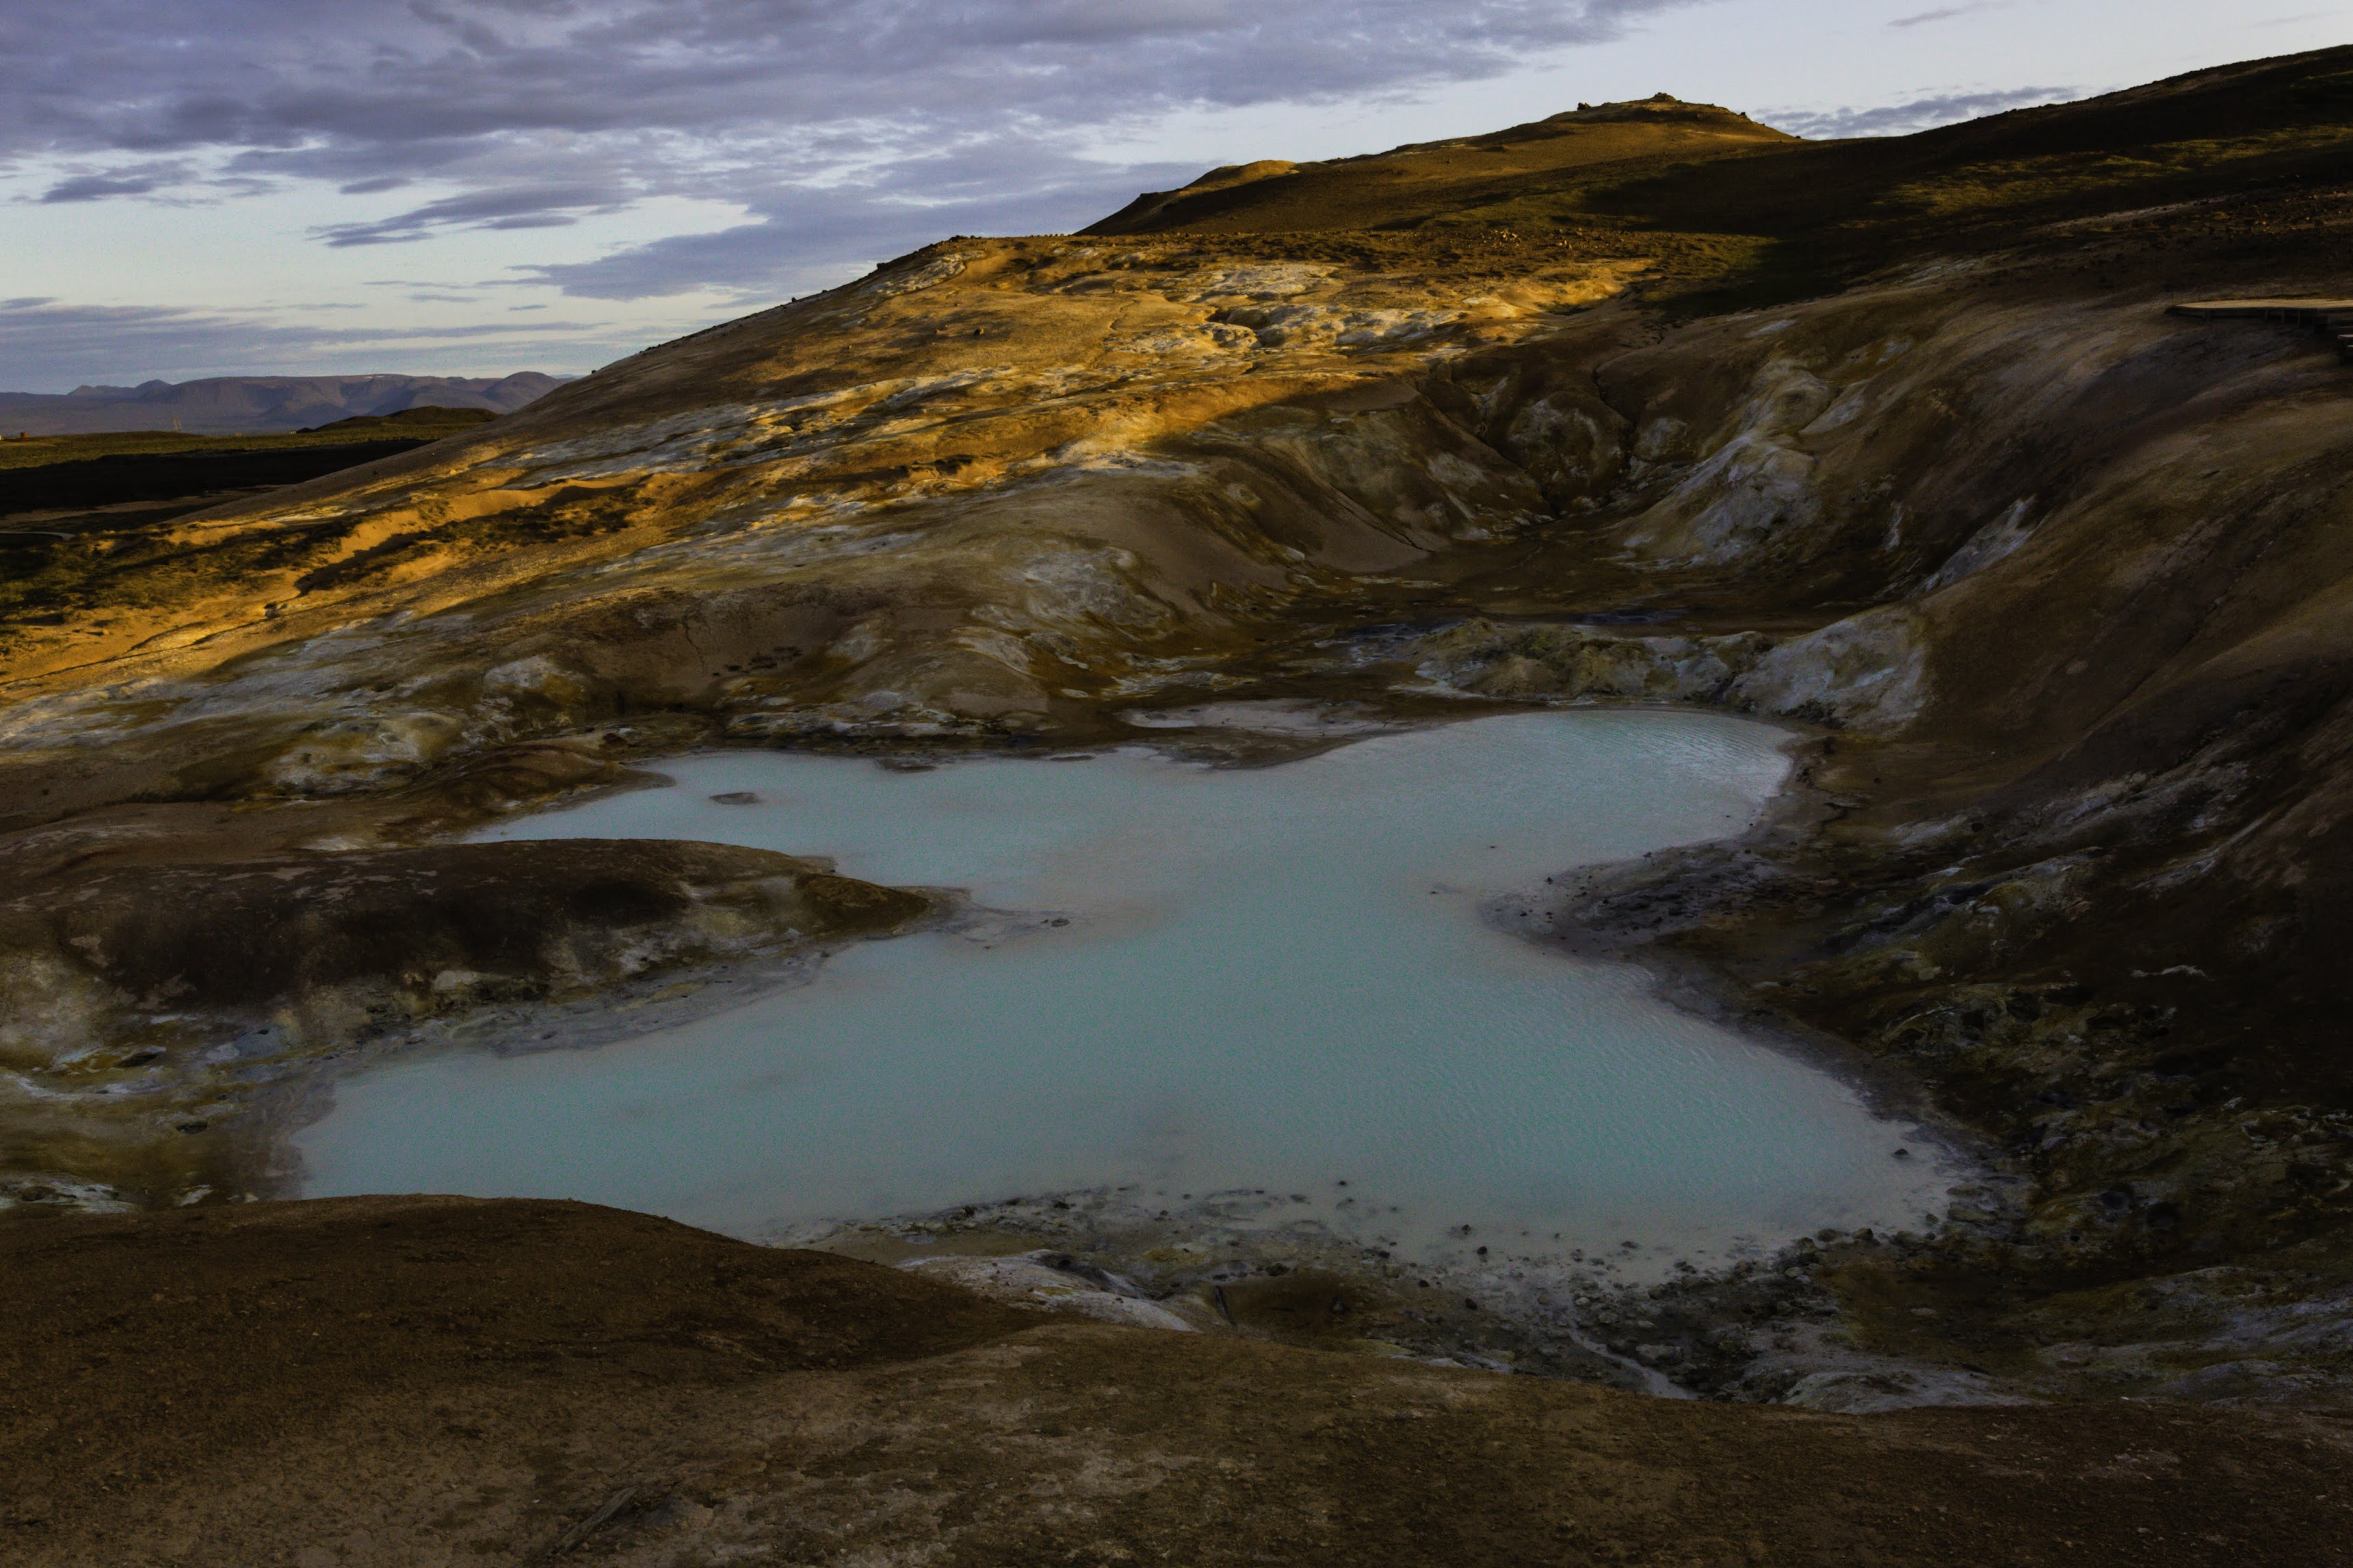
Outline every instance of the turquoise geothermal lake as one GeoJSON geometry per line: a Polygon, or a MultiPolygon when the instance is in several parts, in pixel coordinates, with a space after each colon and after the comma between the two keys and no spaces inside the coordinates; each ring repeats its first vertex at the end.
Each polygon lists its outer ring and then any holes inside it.
{"type": "Polygon", "coordinates": [[[1487,907],[1569,868],[1741,831],[1786,777],[1777,731],[1717,716],[1627,711],[1516,714],[1381,734],[1264,769],[1213,769],[1140,745],[1071,761],[978,759],[897,773],[865,760],[766,752],[694,755],[660,765],[674,783],[504,825],[482,837],[661,837],[725,841],[833,858],[845,874],[886,883],[961,887],[987,911],[957,929],[855,945],[829,958],[813,981],[678,1026],[594,1048],[396,1058],[343,1080],[330,1112],[297,1137],[310,1195],[411,1191],[586,1198],[754,1237],[1023,1195],[1107,1188],[1177,1217],[1218,1194],[1274,1194],[1282,1223],[1425,1254],[1461,1232],[1535,1236],[1548,1251],[1640,1242],[1679,1257],[1713,1257],[1828,1226],[1917,1227],[1952,1178],[1914,1127],[1878,1119],[1834,1077],[1655,1001],[1641,970],[1577,959],[1507,928],[1487,907]]]}

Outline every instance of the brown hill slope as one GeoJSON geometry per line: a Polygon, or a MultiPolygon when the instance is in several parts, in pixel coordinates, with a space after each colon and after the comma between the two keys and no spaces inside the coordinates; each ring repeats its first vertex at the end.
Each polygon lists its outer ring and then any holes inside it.
{"type": "Polygon", "coordinates": [[[1683,308],[1752,303],[1821,291],[1912,258],[1976,252],[2032,241],[2038,227],[2100,213],[2342,181],[2353,95],[2353,56],[2336,51],[2209,69],[2082,102],[2015,111],[1906,137],[1807,143],[1721,109],[1667,99],[1583,109],[1504,132],[1319,164],[1253,164],[1254,180],[1220,170],[1180,192],[1148,194],[1089,234],[1262,234],[1352,229],[1508,228],[1539,238],[1589,245],[1598,232],[1643,236],[1678,254],[1703,244],[1727,273],[1683,308]]]}
{"type": "MultiPolygon", "coordinates": [[[[1934,1246],[1856,1242],[1831,1265],[1862,1343],[2049,1388],[2333,1400],[2353,1353],[2353,1092],[2338,1041],[2353,874],[2342,784],[2348,375],[2326,343],[2271,325],[2181,322],[2164,308],[2202,295],[2335,293],[2353,223],[2341,49],[1883,144],[1798,147],[1694,110],[1636,105],[1551,139],[1686,131],[1714,150],[1540,170],[1470,193],[1449,173],[1348,219],[1403,226],[1252,229],[1250,205],[1346,184],[1352,165],[1221,182],[1197,229],[941,244],[854,284],[625,361],[463,439],[180,523],[134,548],[60,555],[42,624],[9,627],[0,857],[37,908],[120,865],[396,848],[616,774],[616,763],[698,743],[1020,749],[1134,736],[1121,714],[1217,691],[1461,712],[1461,700],[1703,701],[1807,729],[1809,791],[1754,837],[1593,878],[1569,908],[1595,942],[1702,964],[1728,1007],[1817,1029],[1915,1073],[1955,1121],[1989,1141],[1993,1176],[1934,1246]],[[1768,167],[1790,192],[1842,169],[1826,238],[1753,195],[1768,167]]],[[[267,1172],[248,1152],[202,1156],[175,1122],[234,1131],[255,1092],[244,1079],[160,1070],[239,1019],[194,1014],[133,1043],[112,1031],[136,1001],[60,943],[15,954],[0,1036],[16,1190],[154,1204],[267,1172]]],[[[1757,1388],[1698,1338],[1677,1373],[1696,1386],[1757,1388]]]]}
{"type": "Polygon", "coordinates": [[[1558,1564],[1804,1563],[2222,1565],[2343,1563],[2345,1423],[2302,1415],[2114,1405],[1907,1412],[1863,1418],[1665,1401],[1535,1379],[1073,1321],[994,1306],[892,1268],[734,1242],[649,1217],[572,1204],[374,1198],[0,1230],[0,1264],[21,1296],[71,1305],[22,1325],[0,1354],[0,1562],[66,1568],[138,1562],[473,1565],[565,1559],[658,1565],[737,1561],[1112,1562],[1558,1564]]]}
{"type": "Polygon", "coordinates": [[[1383,154],[1303,164],[1271,161],[1213,172],[1180,191],[1149,194],[1082,232],[1104,236],[1177,232],[1221,234],[1409,228],[1433,222],[1482,218],[1484,208],[1605,184],[1686,162],[1705,162],[1789,144],[1796,139],[1718,107],[1683,103],[1662,94],[1649,101],[1580,109],[1486,135],[1403,146],[1383,154]]]}

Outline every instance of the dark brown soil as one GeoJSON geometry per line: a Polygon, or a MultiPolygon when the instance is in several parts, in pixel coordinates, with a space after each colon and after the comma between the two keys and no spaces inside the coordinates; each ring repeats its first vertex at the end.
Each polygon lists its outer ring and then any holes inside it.
{"type": "Polygon", "coordinates": [[[54,463],[41,467],[0,468],[0,514],[69,509],[92,509],[136,501],[155,501],[301,482],[426,445],[423,438],[393,438],[266,451],[226,447],[211,450],[164,453],[120,453],[54,463]]]}
{"type": "Polygon", "coordinates": [[[1526,1563],[2315,1564],[2347,1562],[2348,1430],[2337,1418],[2129,1404],[1910,1412],[1864,1418],[1663,1401],[1567,1384],[1244,1341],[1048,1321],[872,1264],[748,1246],[647,1216],[571,1204],[369,1198],[15,1226],[0,1230],[0,1276],[44,1310],[19,1318],[0,1351],[0,1558],[10,1565],[512,1563],[563,1554],[609,1562],[1526,1563]]]}

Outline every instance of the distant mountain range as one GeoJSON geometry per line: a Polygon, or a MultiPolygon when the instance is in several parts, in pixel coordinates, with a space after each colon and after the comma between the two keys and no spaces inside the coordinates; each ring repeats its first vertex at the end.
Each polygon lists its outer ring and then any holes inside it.
{"type": "Polygon", "coordinates": [[[565,379],[538,373],[521,373],[496,379],[385,374],[312,377],[220,377],[174,384],[154,379],[136,386],[85,385],[68,395],[0,393],[0,432],[61,436],[132,430],[180,429],[190,433],[223,435],[288,432],[349,417],[392,415],[422,406],[482,409],[501,414],[513,411],[546,394],[565,379]]]}

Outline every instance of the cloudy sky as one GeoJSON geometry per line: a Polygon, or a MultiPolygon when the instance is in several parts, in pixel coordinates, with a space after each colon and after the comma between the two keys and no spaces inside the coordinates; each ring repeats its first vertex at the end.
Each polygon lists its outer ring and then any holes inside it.
{"type": "Polygon", "coordinates": [[[229,374],[575,372],[777,299],[827,286],[945,234],[1061,232],[1224,162],[1339,155],[1519,122],[1585,101],[1670,93],[1727,105],[1805,135],[1881,134],[2126,86],[2204,65],[2353,42],[2353,0],[78,0],[0,5],[0,389],[36,391],[229,374]]]}

